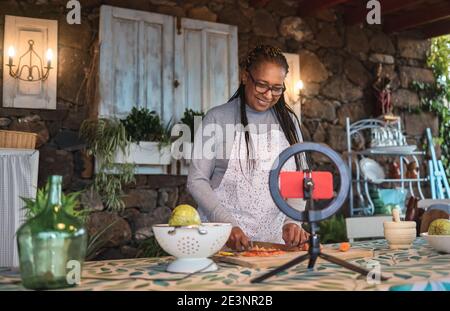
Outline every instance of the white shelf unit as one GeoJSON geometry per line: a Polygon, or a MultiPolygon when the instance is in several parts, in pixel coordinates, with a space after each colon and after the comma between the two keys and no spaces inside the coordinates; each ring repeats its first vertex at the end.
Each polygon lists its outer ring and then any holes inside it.
{"type": "Polygon", "coordinates": [[[408,184],[409,192],[415,195],[413,184],[416,185],[419,196],[423,199],[424,198],[421,187],[421,183],[429,181],[429,177],[420,177],[420,171],[416,179],[405,178],[405,172],[404,161],[408,161],[408,157],[415,161],[418,167],[420,167],[418,157],[427,154],[423,151],[374,152],[374,149],[368,149],[360,151],[354,151],[352,148],[352,137],[359,135],[363,136],[363,131],[378,128],[390,127],[395,129],[402,134],[401,122],[399,119],[394,121],[386,121],[379,119],[364,119],[351,124],[348,117],[346,123],[348,162],[352,184],[349,191],[349,200],[350,214],[352,217],[359,216],[372,216],[374,213],[374,204],[370,196],[368,186],[368,180],[361,177],[359,169],[359,163],[358,156],[365,156],[376,157],[383,156],[398,157],[400,161],[400,179],[395,179],[387,178],[375,181],[380,183],[384,183],[388,182],[393,183],[399,183],[402,190],[406,190],[406,184],[408,184]],[[356,191],[358,195],[358,200],[363,201],[367,201],[367,206],[355,206],[353,184],[356,184],[356,191]],[[355,161],[356,177],[353,179],[352,162],[355,161]]]}

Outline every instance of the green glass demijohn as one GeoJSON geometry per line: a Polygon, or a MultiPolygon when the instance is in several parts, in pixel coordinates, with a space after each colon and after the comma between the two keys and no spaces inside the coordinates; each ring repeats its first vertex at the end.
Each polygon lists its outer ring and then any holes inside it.
{"type": "Polygon", "coordinates": [[[75,217],[67,213],[61,203],[61,191],[62,176],[49,176],[50,187],[46,207],[37,215],[21,226],[17,232],[17,237],[21,276],[23,286],[30,289],[54,289],[75,286],[81,278],[81,268],[85,258],[87,239],[87,233],[81,221],[75,217]]]}

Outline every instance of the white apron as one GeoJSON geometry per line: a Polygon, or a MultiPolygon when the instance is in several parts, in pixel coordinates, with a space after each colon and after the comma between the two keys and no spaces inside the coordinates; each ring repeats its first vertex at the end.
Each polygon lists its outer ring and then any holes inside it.
{"type": "MultiPolygon", "coordinates": [[[[244,132],[237,131],[227,169],[219,186],[214,191],[217,195],[222,206],[230,211],[239,226],[250,240],[278,243],[284,243],[282,236],[282,228],[286,217],[274,203],[270,194],[268,182],[270,170],[275,160],[282,151],[290,146],[283,132],[275,129],[262,134],[250,134],[255,162],[253,171],[249,172],[247,164],[247,152],[244,132]]],[[[295,162],[293,157],[283,166],[283,170],[295,170],[295,162]]]]}

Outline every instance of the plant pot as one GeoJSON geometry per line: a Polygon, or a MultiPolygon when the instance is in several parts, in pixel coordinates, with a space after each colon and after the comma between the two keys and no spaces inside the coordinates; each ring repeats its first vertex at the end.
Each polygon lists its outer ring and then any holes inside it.
{"type": "Polygon", "coordinates": [[[160,146],[160,142],[148,142],[142,141],[138,143],[131,143],[129,149],[125,154],[119,150],[116,154],[115,159],[115,163],[131,163],[143,165],[169,165],[171,162],[171,146],[160,146]]]}

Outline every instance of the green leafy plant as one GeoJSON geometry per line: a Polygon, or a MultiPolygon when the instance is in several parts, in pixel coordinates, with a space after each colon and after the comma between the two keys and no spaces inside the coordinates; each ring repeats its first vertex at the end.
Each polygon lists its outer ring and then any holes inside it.
{"type": "MultiPolygon", "coordinates": [[[[337,214],[329,218],[318,223],[319,227],[320,242],[324,244],[331,243],[338,243],[348,241],[347,237],[345,219],[342,214],[337,214]]],[[[304,225],[305,229],[309,231],[309,225],[304,225]]]]}
{"type": "Polygon", "coordinates": [[[183,117],[179,120],[183,123],[189,126],[191,135],[191,142],[195,141],[194,140],[195,130],[194,125],[195,127],[194,121],[196,116],[200,116],[202,118],[204,117],[204,113],[202,112],[195,111],[191,109],[186,109],[184,112],[183,117]]]}
{"type": "Polygon", "coordinates": [[[439,119],[439,134],[438,143],[440,144],[442,152],[442,161],[448,176],[450,176],[450,113],[448,108],[450,101],[450,36],[444,36],[432,39],[431,48],[427,58],[427,64],[432,70],[436,79],[436,83],[432,84],[427,84],[421,82],[413,81],[411,86],[420,96],[422,106],[431,111],[435,112],[439,119]]]}
{"type": "Polygon", "coordinates": [[[163,138],[160,142],[160,146],[170,145],[174,138],[171,137],[171,132],[173,125],[172,119],[165,125],[164,130],[164,134],[163,138]]]}
{"type": "MultiPolygon", "coordinates": [[[[26,221],[34,217],[40,213],[46,206],[48,200],[49,190],[50,185],[48,181],[45,186],[37,190],[36,199],[21,197],[25,204],[24,206],[26,221]]],[[[78,199],[81,193],[82,192],[73,192],[66,195],[67,194],[61,193],[61,200],[62,208],[69,214],[83,220],[87,217],[87,211],[78,209],[79,205],[78,199]]]]}
{"type": "Polygon", "coordinates": [[[169,256],[159,245],[154,236],[151,236],[146,239],[139,242],[138,247],[138,251],[136,257],[139,258],[158,257],[169,256]]]}
{"type": "Polygon", "coordinates": [[[95,155],[99,167],[94,179],[93,187],[100,195],[108,210],[115,211],[121,211],[125,206],[122,198],[123,196],[122,185],[130,183],[135,181],[134,174],[135,168],[134,164],[122,164],[114,163],[115,153],[120,150],[127,155],[130,143],[124,126],[118,119],[112,119],[98,118],[100,119],[85,120],[80,127],[80,135],[87,143],[89,154],[95,155]]]}
{"type": "Polygon", "coordinates": [[[116,224],[118,220],[116,220],[106,225],[101,229],[94,234],[89,236],[86,253],[86,260],[91,260],[97,257],[108,241],[104,237],[106,233],[109,230],[116,224]]]}
{"type": "Polygon", "coordinates": [[[151,111],[146,108],[139,108],[133,107],[130,114],[126,118],[121,120],[126,132],[127,137],[133,142],[146,141],[157,141],[163,144],[170,144],[170,132],[172,125],[170,121],[165,127],[162,121],[155,111],[151,111]]]}
{"type": "Polygon", "coordinates": [[[319,224],[321,240],[322,243],[335,243],[347,241],[346,227],[345,220],[343,215],[333,215],[332,217],[323,221],[319,224]]]}
{"type": "MultiPolygon", "coordinates": [[[[36,216],[45,209],[48,200],[50,185],[48,181],[45,186],[37,190],[36,199],[21,197],[25,204],[24,206],[26,221],[36,216]]],[[[92,210],[88,208],[81,209],[79,208],[80,204],[79,199],[81,192],[74,192],[67,194],[61,193],[61,206],[67,213],[79,219],[84,224],[86,224],[87,219],[92,210]]],[[[108,241],[104,238],[105,234],[115,223],[115,221],[106,225],[100,230],[93,235],[89,235],[86,252],[85,260],[91,260],[95,258],[108,241]]]]}
{"type": "Polygon", "coordinates": [[[431,49],[427,59],[427,63],[432,69],[435,74],[438,81],[444,83],[448,86],[450,82],[450,35],[446,35],[432,39],[431,49]]]}

